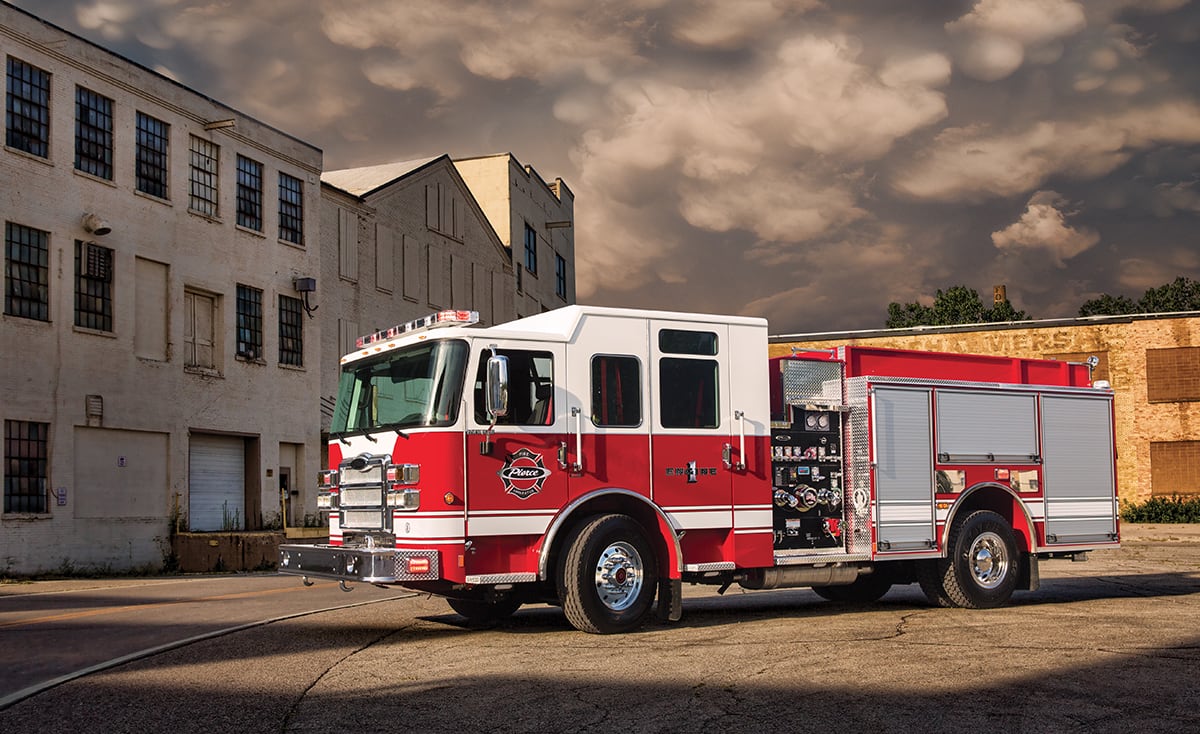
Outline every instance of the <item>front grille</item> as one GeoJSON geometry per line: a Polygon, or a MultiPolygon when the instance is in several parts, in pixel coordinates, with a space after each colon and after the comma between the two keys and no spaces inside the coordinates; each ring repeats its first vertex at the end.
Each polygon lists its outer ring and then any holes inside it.
{"type": "Polygon", "coordinates": [[[382,463],[371,463],[361,470],[356,470],[352,467],[351,462],[344,462],[340,469],[341,484],[344,486],[380,484],[384,481],[384,471],[382,463]]]}
{"type": "Polygon", "coordinates": [[[383,529],[383,513],[377,510],[343,510],[341,524],[344,529],[383,529]]]}
{"type": "Polygon", "coordinates": [[[383,507],[383,495],[381,487],[361,488],[349,488],[343,487],[340,496],[340,503],[342,507],[383,507]]]}

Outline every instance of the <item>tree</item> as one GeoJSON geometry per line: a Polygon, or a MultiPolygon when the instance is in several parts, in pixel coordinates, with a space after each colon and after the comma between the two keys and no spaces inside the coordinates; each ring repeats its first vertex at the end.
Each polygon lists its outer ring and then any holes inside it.
{"type": "Polygon", "coordinates": [[[1177,277],[1173,282],[1156,288],[1148,289],[1139,301],[1138,306],[1142,313],[1159,313],[1200,310],[1200,282],[1186,277],[1177,277]]]}
{"type": "Polygon", "coordinates": [[[1030,318],[1024,310],[1016,310],[1012,305],[1010,301],[1006,298],[1004,301],[995,305],[990,309],[984,309],[984,321],[990,323],[1010,322],[1027,320],[1030,318]]]}
{"type": "Polygon", "coordinates": [[[1017,321],[1029,319],[1025,312],[1016,310],[1007,299],[991,308],[985,308],[976,290],[957,284],[945,290],[937,290],[932,308],[915,302],[904,304],[893,302],[888,305],[887,328],[909,328],[925,325],[945,325],[1017,321]]]}
{"type": "Polygon", "coordinates": [[[886,323],[886,328],[911,328],[915,326],[931,324],[933,317],[933,309],[916,302],[901,305],[897,301],[888,304],[888,317],[886,323]]]}
{"type": "Polygon", "coordinates": [[[1200,310],[1200,282],[1187,277],[1176,277],[1173,282],[1154,288],[1147,289],[1137,303],[1123,295],[1114,296],[1105,294],[1085,302],[1080,308],[1079,316],[1110,315],[1119,315],[1139,313],[1161,313],[1200,310]]]}
{"type": "Polygon", "coordinates": [[[1125,296],[1114,296],[1107,294],[1103,294],[1097,298],[1086,301],[1079,309],[1079,317],[1102,315],[1119,315],[1136,313],[1138,309],[1137,305],[1129,298],[1125,296]]]}
{"type": "Polygon", "coordinates": [[[978,323],[983,321],[983,304],[978,294],[974,289],[959,285],[951,287],[944,292],[939,289],[936,294],[933,306],[934,325],[942,325],[978,323]]]}

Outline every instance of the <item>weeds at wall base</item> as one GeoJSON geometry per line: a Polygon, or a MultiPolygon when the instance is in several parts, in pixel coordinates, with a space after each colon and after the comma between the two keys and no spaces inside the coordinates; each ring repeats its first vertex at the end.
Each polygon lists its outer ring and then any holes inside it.
{"type": "Polygon", "coordinates": [[[1154,497],[1142,503],[1122,503],[1120,515],[1123,522],[1134,523],[1200,523],[1200,496],[1183,497],[1179,496],[1170,497],[1154,497]]]}

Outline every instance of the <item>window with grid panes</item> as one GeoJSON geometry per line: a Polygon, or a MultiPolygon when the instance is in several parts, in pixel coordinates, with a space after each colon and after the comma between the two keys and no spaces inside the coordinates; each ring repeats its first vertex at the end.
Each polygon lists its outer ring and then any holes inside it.
{"type": "Polygon", "coordinates": [[[104,96],[80,86],[76,87],[76,107],[75,169],[108,180],[112,180],[113,134],[112,100],[104,96]]]}
{"type": "Polygon", "coordinates": [[[6,146],[44,158],[48,158],[50,73],[13,57],[9,56],[7,60],[6,131],[6,146]]]}
{"type": "Polygon", "coordinates": [[[95,244],[75,240],[75,326],[109,332],[112,332],[112,280],[113,250],[95,244]]]}
{"type": "Polygon", "coordinates": [[[279,239],[296,244],[303,244],[303,185],[300,179],[281,172],[279,176],[279,239]]]}
{"type": "Polygon", "coordinates": [[[280,365],[303,366],[303,308],[301,300],[284,295],[279,295],[279,361],[280,365]]]}
{"type": "Polygon", "coordinates": [[[556,271],[555,274],[556,278],[555,285],[556,295],[565,300],[567,297],[567,285],[566,262],[562,256],[556,253],[555,258],[556,271]]]}
{"type": "Polygon", "coordinates": [[[213,142],[191,135],[189,147],[189,210],[214,218],[218,216],[218,168],[219,146],[213,142]]]}
{"type": "Polygon", "coordinates": [[[5,251],[5,314],[44,321],[49,321],[49,292],[48,243],[49,233],[14,223],[8,222],[6,226],[5,251]]]}
{"type": "Polygon", "coordinates": [[[262,358],[263,334],[263,290],[238,283],[236,303],[237,355],[246,359],[257,360],[262,358]]]}
{"type": "Polygon", "coordinates": [[[238,154],[237,159],[237,179],[236,183],[237,225],[259,232],[263,231],[262,214],[262,199],[263,193],[262,164],[238,154]]]}
{"type": "Polygon", "coordinates": [[[531,274],[536,275],[538,270],[537,255],[537,235],[535,230],[528,224],[526,224],[524,237],[525,253],[525,267],[531,274]]]}
{"type": "Polygon", "coordinates": [[[144,113],[138,112],[136,118],[136,188],[140,192],[163,199],[168,199],[168,163],[169,125],[165,122],[144,113]]]}
{"type": "Polygon", "coordinates": [[[4,513],[44,513],[48,511],[48,442],[49,424],[22,420],[4,420],[4,513]]]}

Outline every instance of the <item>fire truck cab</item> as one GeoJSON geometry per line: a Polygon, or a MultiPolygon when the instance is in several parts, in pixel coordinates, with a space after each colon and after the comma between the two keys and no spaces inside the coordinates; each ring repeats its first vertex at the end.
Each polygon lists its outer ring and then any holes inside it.
{"type": "Polygon", "coordinates": [[[855,347],[768,359],[767,322],[754,318],[573,306],[483,329],[473,312],[449,311],[363,337],[357,350],[344,356],[325,472],[320,475],[319,508],[329,514],[330,544],[280,546],[282,573],[411,588],[444,596],[454,610],[475,623],[503,618],[527,603],[559,604],[574,627],[596,634],[629,631],[644,622],[655,604],[661,619],[680,619],[683,582],[762,589],[807,585],[827,599],[870,601],[896,584],[919,583],[930,601],[941,606],[990,607],[1005,603],[1015,589],[1037,589],[1039,560],[1118,545],[1112,391],[1091,381],[1087,364],[855,347]]]}

